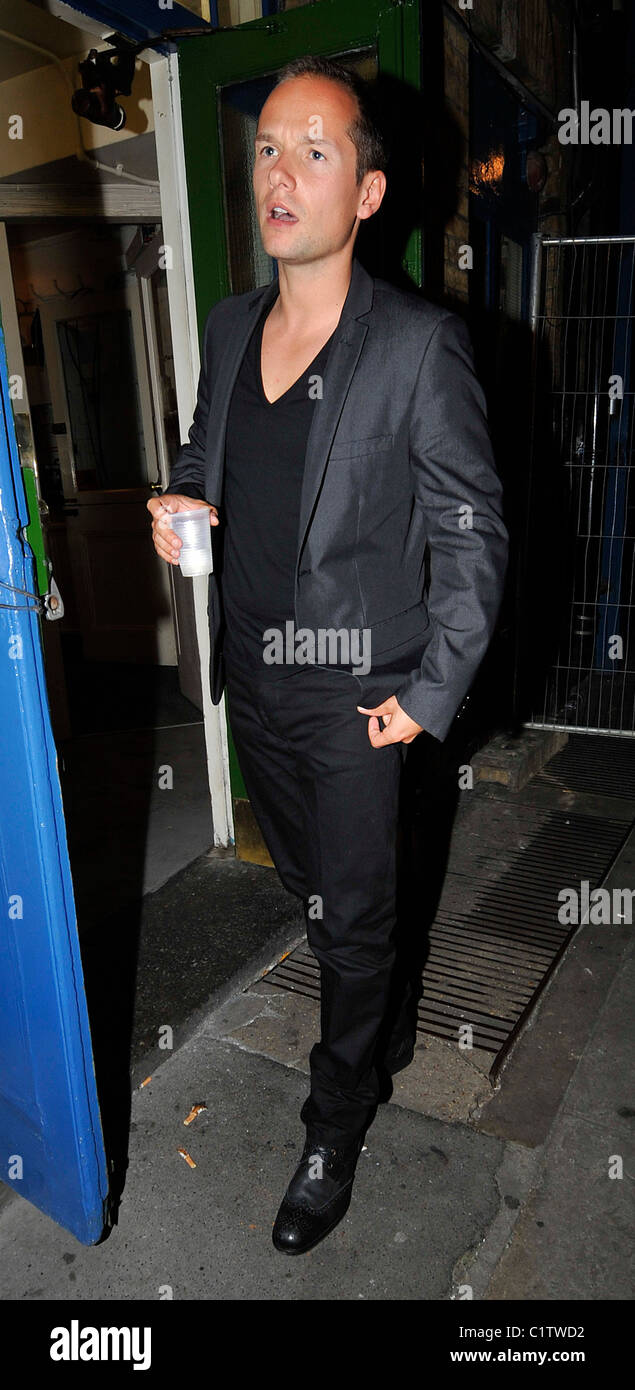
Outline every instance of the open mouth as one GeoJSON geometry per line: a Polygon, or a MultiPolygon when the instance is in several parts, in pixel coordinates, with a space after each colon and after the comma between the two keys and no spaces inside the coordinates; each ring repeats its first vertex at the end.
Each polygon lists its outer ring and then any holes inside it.
{"type": "Polygon", "coordinates": [[[291,224],[297,222],[298,219],[286,209],[285,205],[275,205],[268,210],[267,220],[271,222],[291,224]]]}

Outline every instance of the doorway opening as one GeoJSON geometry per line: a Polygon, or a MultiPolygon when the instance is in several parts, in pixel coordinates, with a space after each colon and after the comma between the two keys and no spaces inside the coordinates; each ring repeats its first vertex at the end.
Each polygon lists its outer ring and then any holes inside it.
{"type": "Polygon", "coordinates": [[[79,920],[83,929],[158,887],[211,844],[211,827],[200,686],[191,589],[176,570],[161,564],[152,546],[147,499],[162,486],[180,446],[165,269],[160,263],[161,225],[57,221],[9,224],[7,238],[39,477],[44,544],[63,603],[63,617],[44,625],[46,672],[53,730],[58,753],[79,920]]]}

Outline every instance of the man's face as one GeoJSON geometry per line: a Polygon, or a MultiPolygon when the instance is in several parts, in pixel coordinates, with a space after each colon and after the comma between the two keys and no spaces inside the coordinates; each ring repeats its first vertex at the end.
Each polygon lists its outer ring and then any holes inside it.
{"type": "Polygon", "coordinates": [[[299,264],[323,259],[341,250],[357,230],[356,218],[365,219],[374,209],[364,202],[373,174],[367,174],[359,186],[356,181],[356,149],[347,131],[357,113],[355,98],[333,81],[317,76],[306,75],[286,80],[273,90],[261,111],[256,138],[253,188],[264,251],[282,263],[299,264]]]}

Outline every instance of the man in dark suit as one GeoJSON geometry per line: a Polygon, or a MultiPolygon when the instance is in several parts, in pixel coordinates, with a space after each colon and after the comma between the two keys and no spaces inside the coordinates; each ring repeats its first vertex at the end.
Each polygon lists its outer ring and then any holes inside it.
{"type": "Polygon", "coordinates": [[[305,59],[284,68],[260,115],[255,148],[254,195],[262,242],[278,267],[278,279],[264,289],[229,298],[211,308],[205,327],[198,397],[192,428],[162,497],[149,500],[155,549],[169,563],[177,563],[179,542],[169,527],[169,512],[209,505],[214,554],[209,590],[212,699],[217,703],[226,687],[231,727],[249,797],[282,882],[304,903],[308,940],[321,969],[321,1038],[311,1051],[311,1089],[300,1115],[307,1128],[305,1147],[274,1222],[273,1244],[291,1254],[309,1249],[335,1226],[348,1207],[357,1158],[378,1102],[382,1069],[393,1074],[413,1058],[417,991],[410,981],[389,1018],[395,969],[398,796],[405,748],[423,731],[443,741],[489,644],[502,599],[508,543],[481,388],[475,376],[469,335],[460,317],[369,276],[352,254],[360,223],[375,214],[384,197],[386,157],[363,84],[327,59],[305,59]]]}

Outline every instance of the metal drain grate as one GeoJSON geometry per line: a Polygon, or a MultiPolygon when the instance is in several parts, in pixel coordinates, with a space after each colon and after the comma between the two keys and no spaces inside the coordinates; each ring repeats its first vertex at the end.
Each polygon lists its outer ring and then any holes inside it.
{"type": "MultiPolygon", "coordinates": [[[[515,851],[506,870],[478,894],[472,908],[465,912],[465,875],[448,874],[440,907],[428,934],[429,949],[423,973],[423,996],[419,1005],[418,1032],[457,1041],[459,1024],[471,1024],[474,1047],[495,1055],[490,1077],[494,1074],[576,927],[558,922],[559,892],[566,887],[580,889],[580,882],[588,879],[590,891],[599,885],[630,830],[625,822],[551,811],[524,847],[515,851]]],[[[319,965],[305,941],[266,975],[267,982],[294,993],[320,1000],[319,965]]]]}
{"type": "Polygon", "coordinates": [[[598,735],[580,735],[571,735],[565,747],[551,759],[536,781],[546,778],[550,781],[556,780],[570,790],[618,797],[626,799],[635,799],[635,739],[614,738],[598,735]]]}

